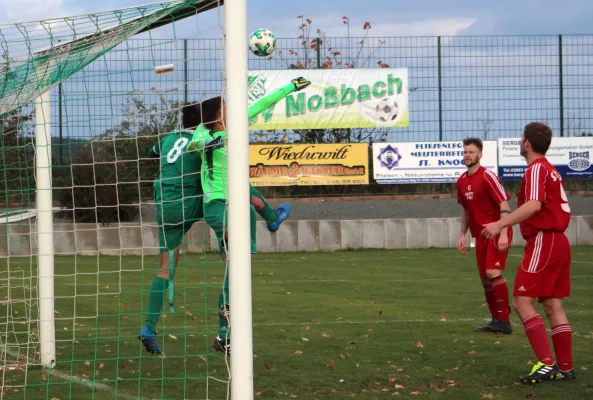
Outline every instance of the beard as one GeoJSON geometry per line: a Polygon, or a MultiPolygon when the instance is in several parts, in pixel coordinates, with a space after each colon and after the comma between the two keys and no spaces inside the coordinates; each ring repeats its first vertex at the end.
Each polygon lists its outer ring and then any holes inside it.
{"type": "Polygon", "coordinates": [[[470,168],[478,164],[479,162],[479,158],[476,157],[475,159],[469,161],[469,165],[464,159],[464,162],[467,168],[470,168]]]}
{"type": "Polygon", "coordinates": [[[526,158],[527,153],[525,148],[524,148],[523,144],[520,144],[520,155],[525,158],[526,158]]]}

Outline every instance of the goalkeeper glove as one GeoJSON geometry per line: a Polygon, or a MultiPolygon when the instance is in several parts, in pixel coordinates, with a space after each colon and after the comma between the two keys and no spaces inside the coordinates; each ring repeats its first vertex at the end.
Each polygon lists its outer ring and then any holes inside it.
{"type": "Polygon", "coordinates": [[[295,91],[299,91],[303,89],[304,89],[312,83],[302,77],[298,77],[300,78],[293,79],[291,82],[294,84],[295,90],[295,91]]]}
{"type": "Polygon", "coordinates": [[[225,138],[221,136],[217,136],[207,140],[204,143],[204,148],[207,150],[215,150],[221,148],[225,146],[225,138]]]}
{"type": "Polygon", "coordinates": [[[214,137],[203,142],[203,147],[200,146],[200,141],[196,140],[190,141],[187,148],[189,152],[192,152],[200,150],[215,150],[224,147],[225,143],[225,138],[218,136],[219,137],[214,137]]]}

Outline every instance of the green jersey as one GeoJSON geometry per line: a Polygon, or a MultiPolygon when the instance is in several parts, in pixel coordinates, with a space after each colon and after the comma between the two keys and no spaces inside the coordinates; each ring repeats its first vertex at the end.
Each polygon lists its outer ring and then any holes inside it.
{"type": "MultiPolygon", "coordinates": [[[[225,146],[211,150],[207,146],[207,141],[217,137],[221,137],[226,140],[226,132],[212,132],[206,128],[203,124],[200,124],[193,135],[191,151],[200,155],[202,160],[201,177],[201,181],[204,192],[204,203],[214,200],[226,200],[228,193],[227,164],[227,150],[225,146]]],[[[261,98],[251,105],[248,110],[248,117],[250,121],[259,114],[270,107],[276,104],[289,94],[293,93],[296,89],[294,83],[290,83],[261,98]]]]}
{"type": "Polygon", "coordinates": [[[154,181],[154,197],[157,204],[163,203],[163,205],[175,201],[179,201],[186,198],[193,198],[201,196],[203,192],[200,178],[201,160],[194,154],[188,154],[185,150],[192,137],[192,131],[188,130],[170,132],[152,148],[149,153],[149,157],[159,157],[160,161],[159,172],[154,181]]]}

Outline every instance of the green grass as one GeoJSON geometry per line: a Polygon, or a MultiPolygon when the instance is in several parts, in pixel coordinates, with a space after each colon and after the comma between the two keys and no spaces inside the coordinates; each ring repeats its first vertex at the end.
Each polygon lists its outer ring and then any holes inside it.
{"type": "MultiPolygon", "coordinates": [[[[515,332],[507,336],[474,333],[474,328],[488,318],[472,252],[467,258],[452,249],[281,254],[260,254],[253,257],[254,384],[257,399],[301,398],[306,399],[380,399],[399,394],[399,398],[452,399],[525,399],[593,399],[593,309],[590,296],[593,288],[593,247],[573,247],[572,296],[565,304],[574,332],[574,354],[577,382],[559,382],[526,387],[517,383],[517,377],[528,372],[535,359],[516,316],[512,315],[515,332]]],[[[53,373],[37,369],[3,369],[4,399],[92,399],[132,398],[197,399],[223,399],[226,395],[228,374],[226,361],[209,348],[218,328],[217,299],[223,268],[215,254],[186,256],[176,276],[176,313],[168,313],[159,323],[165,359],[144,354],[136,336],[144,320],[149,285],[158,264],[158,257],[56,257],[56,309],[57,365],[53,373]]],[[[29,278],[31,258],[11,259],[9,275],[6,260],[0,260],[0,299],[6,298],[10,284],[13,299],[31,296],[35,281],[29,278]]],[[[0,304],[0,326],[3,344],[20,342],[23,350],[28,339],[26,333],[26,304],[0,304]],[[16,324],[8,325],[8,314],[16,324]]],[[[522,249],[512,248],[508,264],[507,279],[511,285],[522,249]]],[[[9,347],[6,364],[11,365],[17,347],[9,347]]]]}

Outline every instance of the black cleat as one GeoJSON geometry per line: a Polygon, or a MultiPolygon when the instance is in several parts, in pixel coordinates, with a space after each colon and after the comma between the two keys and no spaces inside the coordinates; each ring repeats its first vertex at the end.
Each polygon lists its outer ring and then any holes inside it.
{"type": "Polygon", "coordinates": [[[561,373],[556,364],[548,365],[538,362],[532,369],[531,374],[527,375],[520,378],[521,383],[528,384],[535,384],[543,382],[548,381],[556,380],[561,373]]]}
{"type": "Polygon", "coordinates": [[[216,351],[220,352],[225,353],[226,356],[230,356],[231,352],[230,338],[224,339],[219,339],[217,336],[214,341],[212,345],[212,348],[216,351]]]}
{"type": "Polygon", "coordinates": [[[512,326],[510,323],[506,323],[500,320],[496,319],[492,319],[492,320],[488,322],[485,326],[476,328],[476,332],[486,332],[495,333],[512,334],[512,326]]]}
{"type": "Polygon", "coordinates": [[[559,370],[559,374],[558,374],[556,379],[558,380],[567,381],[576,380],[576,375],[574,369],[571,370],[567,371],[565,371],[559,370]]]}

